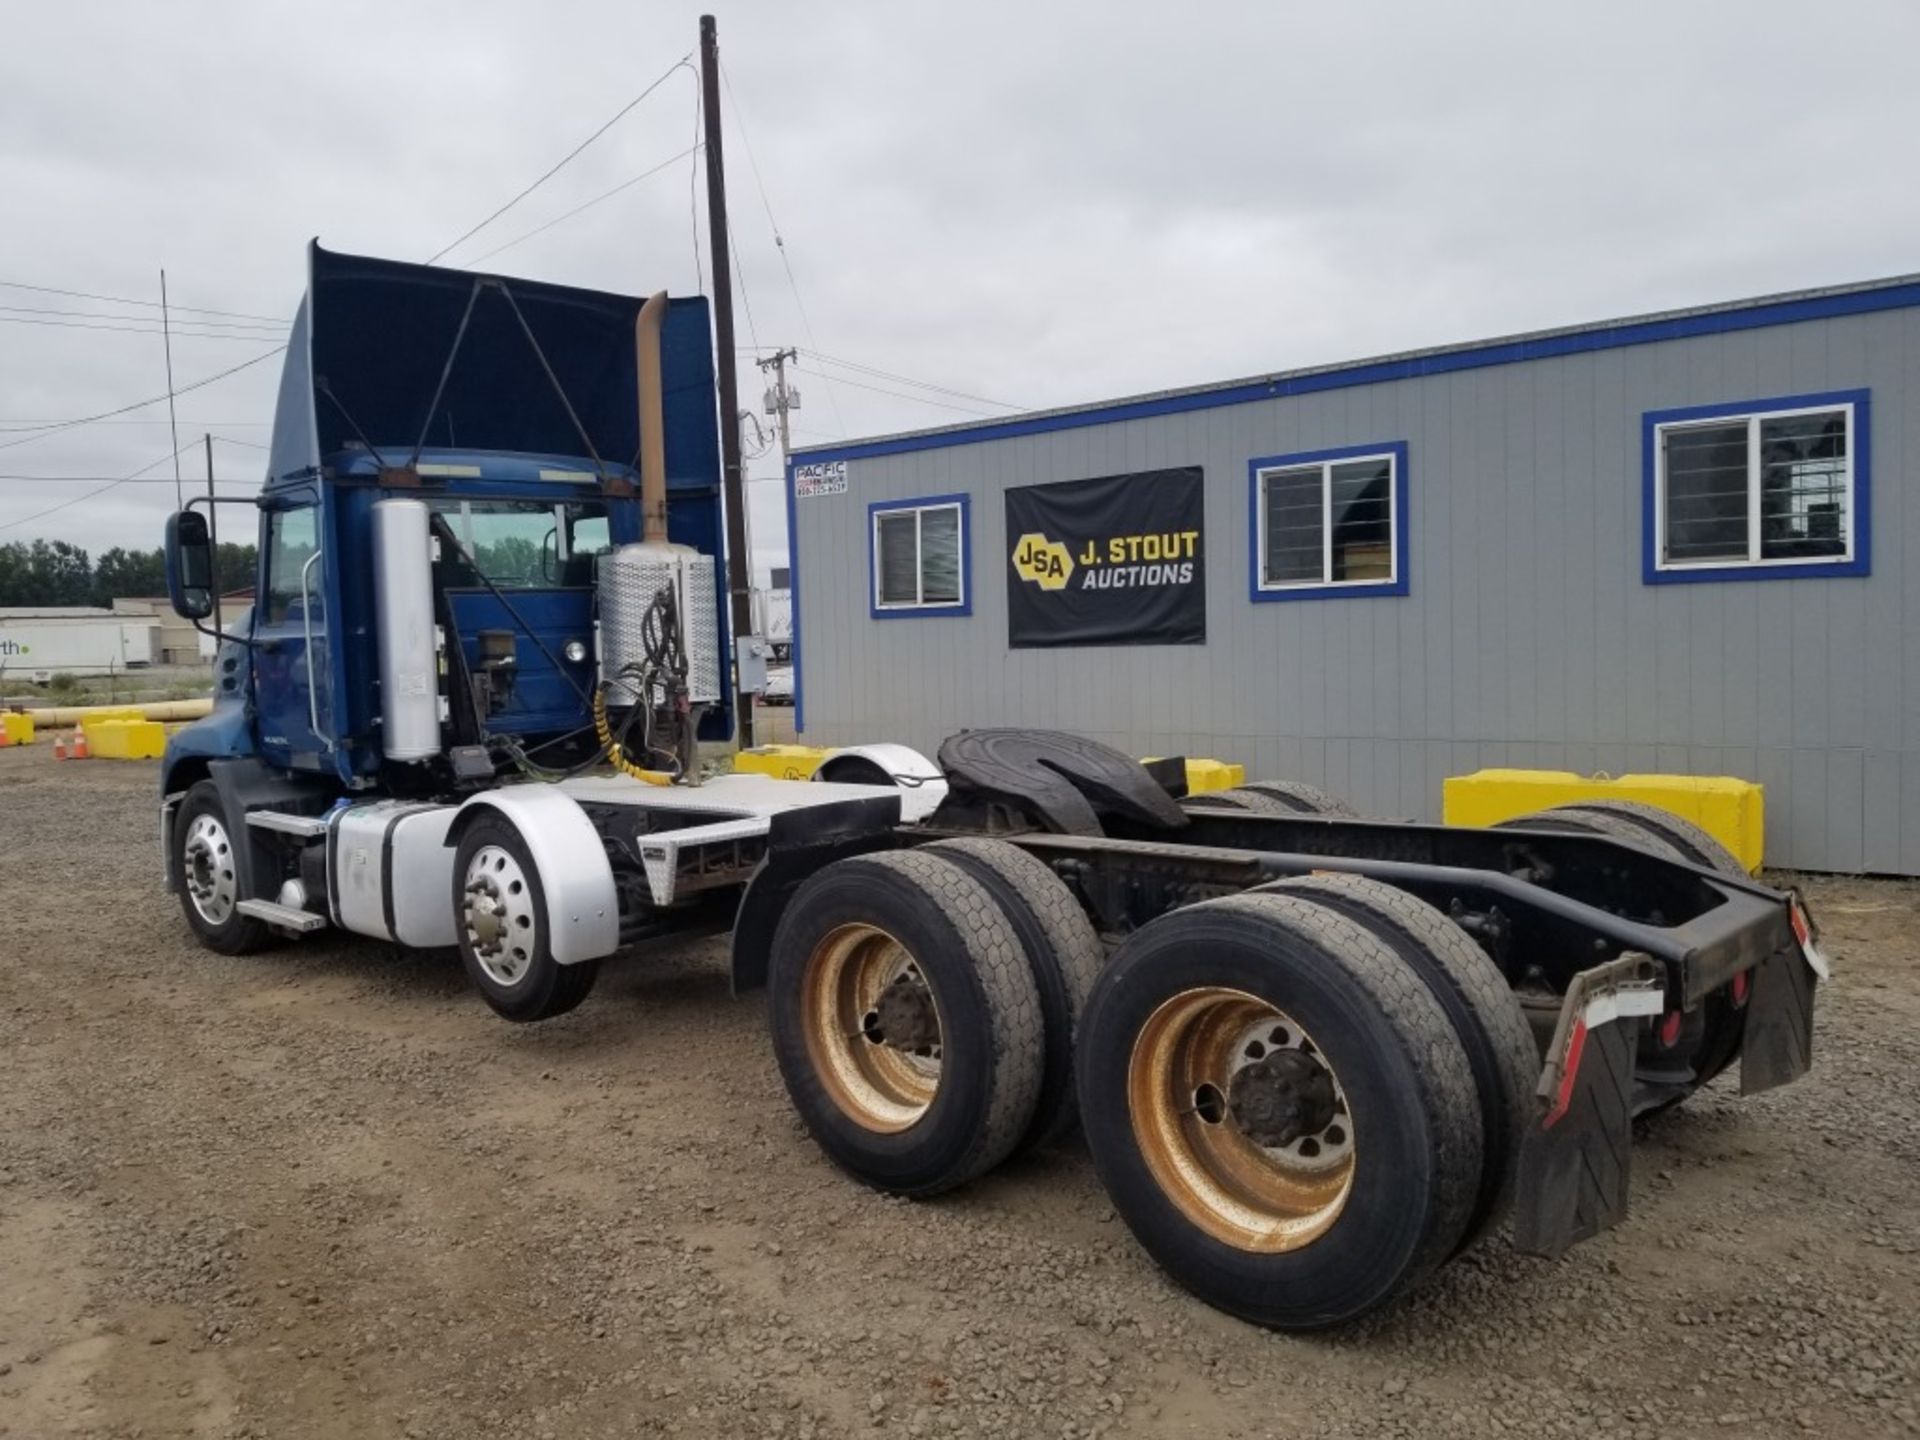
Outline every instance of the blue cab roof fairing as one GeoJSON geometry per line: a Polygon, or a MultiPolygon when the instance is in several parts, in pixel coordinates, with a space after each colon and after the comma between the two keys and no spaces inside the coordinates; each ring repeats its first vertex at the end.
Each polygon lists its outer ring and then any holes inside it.
{"type": "MultiPolygon", "coordinates": [[[[312,480],[347,451],[363,453],[362,432],[381,447],[387,464],[402,464],[425,429],[425,444],[435,449],[587,459],[580,428],[611,473],[628,474],[639,449],[633,326],[642,298],[324,251],[316,242],[309,247],[309,284],[295,320],[281,378],[267,477],[268,486],[312,480]],[[576,428],[513,311],[517,306],[580,423],[576,428]],[[427,414],[456,338],[460,344],[439,403],[427,414]]],[[[668,483],[674,489],[718,487],[720,462],[710,324],[705,298],[671,299],[661,339],[668,483]]]]}

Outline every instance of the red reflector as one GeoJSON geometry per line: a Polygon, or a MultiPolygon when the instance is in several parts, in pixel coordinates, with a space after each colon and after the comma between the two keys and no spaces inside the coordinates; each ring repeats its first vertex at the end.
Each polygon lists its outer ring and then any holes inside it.
{"type": "Polygon", "coordinates": [[[1735,975],[1731,987],[1732,999],[1735,1006],[1740,1006],[1746,1003],[1750,989],[1750,974],[1746,970],[1735,975]]]}
{"type": "Polygon", "coordinates": [[[1550,1128],[1562,1118],[1570,1107],[1588,1032],[1586,1022],[1583,1018],[1576,1021],[1569,1039],[1558,1094],[1552,1107],[1542,1121],[1542,1128],[1550,1128]]]}
{"type": "Polygon", "coordinates": [[[1790,907],[1791,925],[1798,942],[1803,946],[1809,943],[1811,936],[1809,924],[1799,905],[1794,903],[1790,907]]]}
{"type": "Polygon", "coordinates": [[[1672,1048],[1680,1039],[1683,1026],[1683,1016],[1679,1010],[1669,1011],[1659,1024],[1657,1036],[1660,1045],[1664,1048],[1672,1048]]]}

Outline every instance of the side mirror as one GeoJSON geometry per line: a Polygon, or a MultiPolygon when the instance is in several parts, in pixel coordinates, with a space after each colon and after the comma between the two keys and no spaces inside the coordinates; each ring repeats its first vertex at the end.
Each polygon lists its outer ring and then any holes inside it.
{"type": "Polygon", "coordinates": [[[213,569],[213,551],[208,520],[198,511],[187,510],[174,513],[166,522],[164,550],[168,597],[175,612],[187,620],[204,620],[214,612],[213,569]]]}

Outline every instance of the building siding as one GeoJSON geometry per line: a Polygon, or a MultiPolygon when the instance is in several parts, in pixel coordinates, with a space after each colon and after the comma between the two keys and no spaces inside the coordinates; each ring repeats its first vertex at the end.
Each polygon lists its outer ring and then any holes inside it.
{"type": "Polygon", "coordinates": [[[1920,518],[1904,502],[1905,459],[1920,446],[1920,308],[1891,308],[1392,379],[980,440],[965,435],[892,453],[851,453],[847,494],[792,501],[804,739],[820,745],[893,738],[929,752],[959,728],[1013,724],[1074,730],[1140,754],[1209,754],[1244,762],[1252,774],[1320,783],[1369,814],[1437,819],[1443,778],[1487,766],[1731,774],[1765,785],[1770,865],[1920,875],[1920,596],[1904,580],[1920,561],[1920,518]],[[1641,416],[1649,410],[1847,389],[1871,391],[1871,575],[1652,586],[1643,582],[1641,416]],[[1204,646],[1008,650],[1003,491],[1013,486],[1197,463],[1205,470],[1208,639],[1204,646]],[[1248,459],[1392,440],[1409,445],[1409,595],[1254,604],[1249,598],[1248,459]],[[873,621],[867,612],[867,505],[955,491],[972,495],[972,616],[873,621]]]}

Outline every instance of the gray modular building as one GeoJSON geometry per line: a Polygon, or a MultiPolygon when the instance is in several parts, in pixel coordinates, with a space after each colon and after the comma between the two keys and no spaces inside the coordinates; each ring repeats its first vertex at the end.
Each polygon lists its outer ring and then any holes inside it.
{"type": "Polygon", "coordinates": [[[896,739],[928,751],[961,727],[1018,725],[1072,729],[1138,754],[1204,754],[1243,762],[1251,775],[1313,781],[1371,814],[1438,819],[1443,778],[1488,766],[1734,775],[1765,784],[1770,865],[1920,875],[1920,506],[1906,510],[1905,466],[1920,438],[1920,277],[1904,277],[1474,343],[797,452],[789,463],[798,725],[810,744],[896,739]]]}

